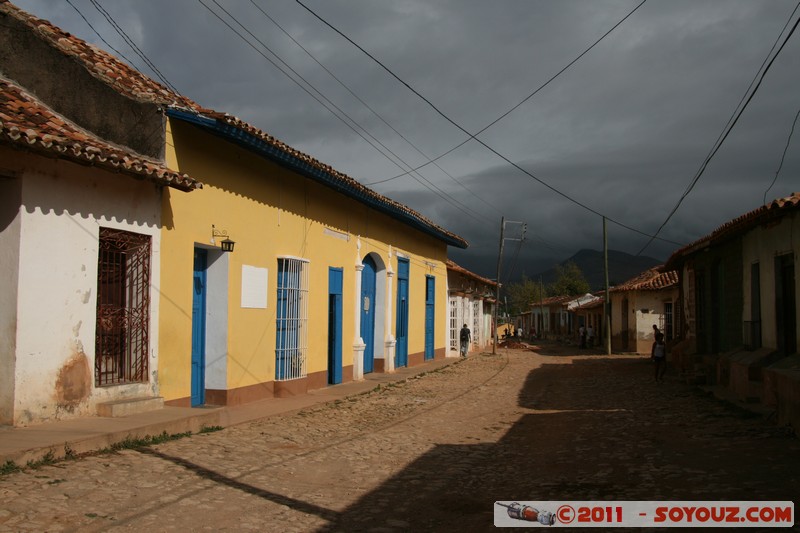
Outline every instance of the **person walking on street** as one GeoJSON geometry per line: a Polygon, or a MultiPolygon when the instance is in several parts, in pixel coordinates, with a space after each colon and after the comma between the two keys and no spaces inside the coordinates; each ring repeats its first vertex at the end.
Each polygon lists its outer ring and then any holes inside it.
{"type": "Polygon", "coordinates": [[[666,368],[666,347],[663,333],[658,332],[655,337],[655,341],[653,344],[651,351],[651,358],[653,359],[655,367],[655,382],[663,382],[663,378],[666,368]]]}
{"type": "Polygon", "coordinates": [[[471,341],[471,332],[467,325],[468,324],[464,324],[460,331],[460,349],[461,357],[466,357],[467,355],[469,345],[471,341]]]}
{"type": "Polygon", "coordinates": [[[582,324],[579,329],[579,348],[582,349],[586,348],[586,329],[582,324]]]}
{"type": "Polygon", "coordinates": [[[594,341],[594,330],[591,324],[589,324],[586,330],[587,344],[589,348],[593,347],[594,341]]]}

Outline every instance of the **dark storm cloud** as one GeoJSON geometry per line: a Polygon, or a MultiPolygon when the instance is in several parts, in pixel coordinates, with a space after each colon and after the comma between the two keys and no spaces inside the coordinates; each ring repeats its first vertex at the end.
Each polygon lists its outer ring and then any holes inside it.
{"type": "MultiPolygon", "coordinates": [[[[796,0],[650,0],[594,49],[543,90],[481,135],[482,141],[567,196],[614,220],[652,235],[683,194],[794,9],[796,0]]],[[[583,51],[638,4],[632,0],[587,0],[570,2],[397,0],[392,2],[308,0],[309,6],[355,40],[467,130],[477,132],[523,99],[583,51]]],[[[217,1],[337,106],[405,161],[394,163],[340,121],[193,0],[102,3],[179,90],[204,106],[234,114],[363,182],[381,181],[427,161],[324,71],[248,1],[217,1]]],[[[536,273],[584,248],[602,247],[602,218],[552,191],[472,141],[438,161],[449,176],[431,164],[420,171],[424,177],[406,176],[373,186],[378,191],[408,205],[471,242],[468,251],[452,250],[454,260],[486,276],[495,276],[500,218],[528,223],[527,240],[516,255],[515,242],[507,243],[508,259],[517,256],[517,272],[536,273]]],[[[800,35],[794,35],[724,145],[660,236],[674,243],[655,241],[643,253],[663,260],[677,247],[711,232],[721,224],[759,206],[774,177],[800,101],[800,35]]],[[[255,1],[355,93],[428,156],[439,156],[467,137],[368,58],[294,2],[255,1]]],[[[19,6],[107,49],[66,2],[17,1],[19,6]]],[[[800,130],[789,148],[779,180],[766,195],[767,201],[800,189],[800,130]]],[[[87,0],[72,0],[109,42],[145,68],[87,0]]],[[[610,222],[609,246],[636,254],[649,238],[610,222]]],[[[202,0],[221,16],[225,16],[212,0],[202,0]]]]}

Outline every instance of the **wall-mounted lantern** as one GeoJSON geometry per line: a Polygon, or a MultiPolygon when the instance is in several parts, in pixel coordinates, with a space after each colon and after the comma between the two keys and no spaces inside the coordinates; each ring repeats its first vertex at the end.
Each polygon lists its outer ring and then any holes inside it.
{"type": "Polygon", "coordinates": [[[230,240],[227,230],[217,230],[212,223],[212,238],[211,240],[212,244],[216,244],[215,237],[224,237],[220,244],[221,251],[225,253],[229,252],[233,252],[235,243],[235,241],[230,240]]]}

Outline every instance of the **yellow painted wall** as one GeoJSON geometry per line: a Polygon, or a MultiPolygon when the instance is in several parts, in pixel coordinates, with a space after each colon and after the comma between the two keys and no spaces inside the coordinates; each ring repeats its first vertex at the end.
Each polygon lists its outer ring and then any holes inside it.
{"type": "MultiPolygon", "coordinates": [[[[227,230],[237,247],[229,257],[228,302],[228,350],[227,383],[229,389],[273,381],[275,373],[276,270],[278,256],[291,256],[310,260],[309,297],[308,374],[327,370],[328,267],[343,267],[343,366],[352,365],[356,305],[355,290],[357,260],[374,251],[387,263],[390,247],[410,256],[409,310],[409,354],[424,351],[425,274],[436,275],[436,312],[435,349],[445,348],[440,325],[446,322],[446,244],[319,184],[288,171],[226,141],[179,121],[169,121],[167,131],[167,166],[185,172],[204,183],[204,188],[189,195],[168,190],[164,197],[164,224],[162,243],[160,370],[161,393],[167,401],[190,395],[191,322],[193,251],[196,244],[210,245],[211,225],[227,230]],[[267,309],[245,309],[240,307],[242,264],[269,269],[267,309]],[[347,241],[325,234],[326,227],[350,235],[347,241]],[[360,237],[361,251],[356,248],[360,237]],[[434,269],[424,262],[436,264],[434,269]]],[[[395,329],[397,279],[392,279],[392,333],[395,329]]],[[[397,272],[397,258],[393,255],[390,268],[397,272]]]]}

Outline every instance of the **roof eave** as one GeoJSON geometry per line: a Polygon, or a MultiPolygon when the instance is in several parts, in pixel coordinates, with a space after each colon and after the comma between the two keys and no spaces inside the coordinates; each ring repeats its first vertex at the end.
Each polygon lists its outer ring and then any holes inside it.
{"type": "Polygon", "coordinates": [[[361,191],[342,183],[331,174],[279,149],[260,138],[232,125],[220,121],[216,119],[174,108],[167,108],[165,112],[168,116],[200,127],[284,167],[335,190],[389,216],[405,223],[452,246],[464,249],[468,246],[466,241],[446,234],[420,220],[416,217],[368,196],[361,191]]]}

